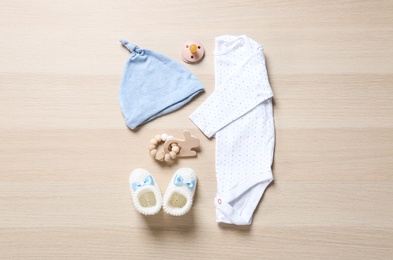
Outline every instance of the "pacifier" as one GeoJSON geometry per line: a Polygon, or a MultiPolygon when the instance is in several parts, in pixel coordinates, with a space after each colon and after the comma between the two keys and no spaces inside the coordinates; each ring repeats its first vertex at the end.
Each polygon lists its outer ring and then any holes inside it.
{"type": "Polygon", "coordinates": [[[183,61],[190,64],[199,62],[203,57],[205,52],[203,45],[199,42],[194,40],[190,40],[185,43],[184,44],[182,48],[182,57],[183,61]]]}

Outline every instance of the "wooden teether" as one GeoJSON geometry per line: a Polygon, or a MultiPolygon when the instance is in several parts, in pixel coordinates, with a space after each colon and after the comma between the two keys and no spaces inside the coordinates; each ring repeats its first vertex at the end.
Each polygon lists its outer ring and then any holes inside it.
{"type": "Polygon", "coordinates": [[[180,149],[179,154],[178,152],[177,157],[189,157],[196,156],[197,152],[193,150],[190,150],[199,147],[200,143],[199,139],[194,136],[191,135],[189,131],[185,130],[183,134],[185,138],[184,140],[175,138],[173,137],[168,138],[164,145],[164,152],[167,153],[174,150],[174,147],[179,147],[180,149]],[[172,144],[176,144],[175,146],[171,147],[172,144]]]}
{"type": "Polygon", "coordinates": [[[150,144],[149,148],[151,156],[153,156],[156,160],[163,161],[167,162],[177,158],[178,157],[189,157],[196,156],[197,152],[191,149],[199,148],[200,143],[199,139],[191,135],[189,131],[185,130],[183,133],[185,139],[181,139],[175,138],[166,134],[158,135],[154,138],[150,140],[150,144]],[[161,142],[165,142],[164,146],[162,151],[158,151],[157,147],[161,142]]]}

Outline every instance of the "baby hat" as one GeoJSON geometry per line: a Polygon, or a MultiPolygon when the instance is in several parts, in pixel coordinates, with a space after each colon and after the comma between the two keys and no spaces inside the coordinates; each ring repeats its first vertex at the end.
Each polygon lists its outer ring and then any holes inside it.
{"type": "Polygon", "coordinates": [[[120,42],[132,53],[125,64],[120,87],[119,97],[121,109],[127,125],[131,130],[153,119],[173,111],[188,103],[192,98],[205,88],[198,79],[186,68],[177,62],[159,53],[150,50],[142,49],[135,45],[121,38],[120,42]]]}

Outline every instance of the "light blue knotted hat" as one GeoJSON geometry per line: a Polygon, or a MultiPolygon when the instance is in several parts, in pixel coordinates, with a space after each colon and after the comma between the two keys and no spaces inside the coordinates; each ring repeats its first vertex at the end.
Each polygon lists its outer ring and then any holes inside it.
{"type": "Polygon", "coordinates": [[[119,94],[120,105],[126,124],[130,129],[134,129],[138,126],[177,109],[189,102],[192,98],[205,88],[198,79],[186,68],[174,60],[154,51],[142,49],[135,45],[123,39],[119,41],[132,53],[125,64],[119,94]]]}

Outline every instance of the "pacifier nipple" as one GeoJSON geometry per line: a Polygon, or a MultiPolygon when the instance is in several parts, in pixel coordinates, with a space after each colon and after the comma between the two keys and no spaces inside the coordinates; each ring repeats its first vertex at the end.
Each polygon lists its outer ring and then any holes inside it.
{"type": "Polygon", "coordinates": [[[192,44],[189,48],[190,52],[194,54],[196,53],[198,48],[196,44],[192,44]]]}

